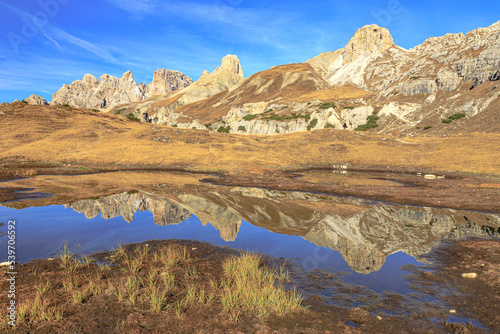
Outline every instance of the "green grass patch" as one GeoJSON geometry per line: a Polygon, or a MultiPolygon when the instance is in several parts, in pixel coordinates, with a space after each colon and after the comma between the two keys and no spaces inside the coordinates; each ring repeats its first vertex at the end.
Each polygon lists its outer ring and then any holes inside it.
{"type": "Polygon", "coordinates": [[[410,80],[416,80],[420,78],[419,76],[414,76],[410,77],[410,80]]]}
{"type": "Polygon", "coordinates": [[[282,116],[272,115],[267,119],[273,120],[282,121],[286,119],[286,116],[282,116]]]}
{"type": "Polygon", "coordinates": [[[325,125],[325,128],[330,128],[334,129],[336,127],[332,124],[328,123],[325,125]]]}
{"type": "Polygon", "coordinates": [[[425,126],[424,129],[425,130],[431,129],[433,127],[431,126],[425,126]]]}
{"type": "Polygon", "coordinates": [[[245,116],[244,115],[243,120],[250,121],[256,118],[258,116],[255,114],[250,114],[245,116]]]}
{"type": "Polygon", "coordinates": [[[348,109],[352,110],[356,107],[352,106],[347,106],[342,109],[348,109]]]}
{"type": "Polygon", "coordinates": [[[238,129],[238,131],[242,131],[246,132],[246,130],[245,126],[239,126],[238,129]]]}
{"type": "Polygon", "coordinates": [[[325,102],[318,106],[322,109],[327,109],[331,108],[335,109],[338,107],[332,102],[325,102]]]}
{"type": "Polygon", "coordinates": [[[313,119],[309,124],[307,127],[308,132],[309,131],[317,125],[318,121],[317,119],[313,119]]]}
{"type": "Polygon", "coordinates": [[[448,116],[448,119],[453,120],[457,120],[466,116],[466,114],[464,113],[458,113],[454,114],[450,116],[448,116]]]}
{"type": "Polygon", "coordinates": [[[217,132],[222,133],[229,133],[231,129],[230,130],[230,126],[225,127],[221,126],[217,129],[217,132]]]}
{"type": "Polygon", "coordinates": [[[140,122],[140,119],[136,117],[136,116],[131,113],[130,113],[125,116],[127,119],[135,121],[140,122]]]}
{"type": "Polygon", "coordinates": [[[379,126],[378,125],[376,122],[379,118],[376,114],[372,114],[367,117],[367,121],[365,124],[361,125],[360,125],[354,130],[359,131],[365,131],[371,128],[375,128],[379,126]]]}

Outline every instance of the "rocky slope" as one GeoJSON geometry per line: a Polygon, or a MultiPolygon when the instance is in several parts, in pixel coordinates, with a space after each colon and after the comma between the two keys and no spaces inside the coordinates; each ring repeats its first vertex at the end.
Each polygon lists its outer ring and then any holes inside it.
{"type": "Polygon", "coordinates": [[[243,80],[243,72],[238,58],[234,55],[227,55],[222,59],[221,64],[212,72],[204,71],[198,80],[183,89],[169,93],[165,96],[153,97],[141,102],[122,105],[113,108],[110,112],[114,113],[127,114],[131,113],[138,118],[144,121],[173,126],[179,124],[180,127],[185,127],[206,128],[202,125],[203,115],[189,112],[198,109],[195,106],[210,98],[218,96],[218,93],[223,92],[234,86],[238,83],[243,80]]]}
{"type": "Polygon", "coordinates": [[[133,78],[133,74],[129,71],[123,74],[121,78],[114,77],[107,74],[102,75],[99,80],[91,74],[86,74],[82,80],[75,81],[69,85],[65,85],[53,95],[51,104],[68,104],[72,106],[99,109],[108,108],[130,102],[138,102],[155,95],[161,95],[187,87],[192,83],[192,79],[178,71],[174,71],[163,69],[154,71],[153,81],[147,86],[143,83],[137,84],[133,78]]]}
{"type": "MultiPolygon", "coordinates": [[[[221,238],[227,241],[233,241],[237,237],[242,220],[277,233],[301,236],[320,247],[326,247],[339,252],[354,271],[362,273],[368,273],[379,270],[384,263],[387,256],[397,252],[403,252],[415,257],[428,252],[444,239],[477,236],[500,235],[500,216],[492,214],[436,208],[386,205],[367,205],[356,199],[344,199],[344,205],[356,204],[358,208],[355,213],[347,214],[340,204],[338,210],[327,209],[319,210],[304,203],[298,206],[297,201],[304,201],[306,194],[290,192],[286,194],[254,188],[233,188],[229,193],[214,192],[191,194],[180,194],[174,200],[142,194],[131,194],[123,193],[96,200],[84,200],[65,206],[86,214],[86,218],[92,218],[101,213],[105,219],[122,215],[127,222],[133,221],[134,212],[148,210],[153,213],[155,223],[159,225],[177,224],[189,218],[192,214],[197,216],[204,225],[209,223],[220,231],[221,238]]],[[[309,259],[308,264],[321,259],[309,259]]]]}
{"type": "MultiPolygon", "coordinates": [[[[208,129],[243,134],[273,134],[312,130],[326,127],[351,130],[355,129],[396,133],[403,132],[410,135],[444,132],[457,128],[474,127],[480,131],[494,131],[490,125],[478,126],[475,122],[479,113],[491,114],[500,109],[499,91],[495,83],[500,77],[500,21],[487,28],[479,28],[466,34],[448,34],[444,36],[430,38],[423,43],[409,50],[397,46],[388,30],[374,25],[365,26],[358,30],[342,49],[322,54],[304,63],[279,66],[255,74],[245,79],[233,80],[225,85],[217,85],[218,89],[202,89],[204,81],[217,82],[214,78],[205,73],[196,85],[178,94],[140,109],[156,116],[146,120],[156,123],[185,128],[208,129]],[[458,120],[454,114],[461,114],[458,120]]],[[[241,65],[224,65],[220,68],[228,68],[232,74],[241,73],[241,65]]]]}

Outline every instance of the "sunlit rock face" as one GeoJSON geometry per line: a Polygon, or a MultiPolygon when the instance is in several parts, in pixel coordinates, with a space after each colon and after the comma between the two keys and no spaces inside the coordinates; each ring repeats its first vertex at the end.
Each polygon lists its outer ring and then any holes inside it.
{"type": "Polygon", "coordinates": [[[121,78],[119,78],[106,74],[102,75],[99,80],[91,74],[85,74],[82,80],[77,80],[69,85],[65,85],[55,93],[53,95],[51,104],[67,104],[77,107],[94,108],[98,109],[109,108],[123,104],[142,101],[154,95],[162,95],[173,91],[182,89],[190,85],[192,82],[191,78],[178,71],[174,71],[163,69],[159,69],[154,72],[153,80],[148,86],[143,83],[138,84],[134,80],[133,74],[129,71],[125,72],[121,78]]]}

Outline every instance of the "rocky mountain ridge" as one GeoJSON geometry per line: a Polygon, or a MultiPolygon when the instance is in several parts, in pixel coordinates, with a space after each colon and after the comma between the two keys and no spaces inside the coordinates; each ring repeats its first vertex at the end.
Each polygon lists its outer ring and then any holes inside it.
{"type": "Polygon", "coordinates": [[[99,80],[94,76],[90,74],[86,74],[82,80],[77,80],[69,85],[65,85],[53,95],[51,104],[68,104],[72,106],[96,109],[100,109],[111,108],[126,103],[143,101],[151,96],[162,95],[187,87],[192,83],[192,79],[180,72],[164,69],[159,69],[154,72],[153,80],[148,86],[143,83],[138,84],[134,81],[133,74],[129,71],[125,72],[121,78],[119,78],[106,74],[102,75],[99,80]]]}
{"type": "MultiPolygon", "coordinates": [[[[271,135],[328,128],[373,131],[393,134],[422,135],[450,133],[471,130],[484,132],[497,131],[487,119],[497,119],[500,108],[500,96],[496,81],[500,80],[500,21],[488,27],[476,29],[465,34],[461,33],[428,38],[424,43],[407,50],[396,45],[389,31],[376,25],[370,25],[360,28],[342,49],[321,54],[301,64],[280,65],[244,78],[242,67],[236,55],[227,55],[212,73],[205,71],[194,83],[180,72],[165,70],[156,70],[153,82],[148,85],[135,83],[130,72],[125,73],[120,79],[106,75],[99,80],[89,74],[56,92],[52,102],[99,109],[106,108],[108,112],[123,115],[131,114],[141,121],[177,127],[243,134],[271,135]]],[[[32,103],[45,103],[39,99],[34,99],[32,103]]]]}
{"type": "MultiPolygon", "coordinates": [[[[478,113],[493,114],[500,109],[499,95],[495,83],[500,77],[500,21],[487,28],[479,28],[466,34],[451,34],[427,39],[424,43],[409,50],[398,47],[387,29],[372,25],[360,28],[342,49],[322,54],[301,64],[280,65],[227,85],[226,89],[216,90],[204,99],[177,103],[177,99],[166,99],[149,105],[139,104],[141,113],[147,112],[152,117],[147,120],[154,123],[185,128],[205,129],[242,134],[262,134],[269,135],[326,128],[378,131],[388,133],[425,134],[444,130],[465,124],[478,113]]],[[[133,111],[134,105],[126,112],[133,111]]]]}

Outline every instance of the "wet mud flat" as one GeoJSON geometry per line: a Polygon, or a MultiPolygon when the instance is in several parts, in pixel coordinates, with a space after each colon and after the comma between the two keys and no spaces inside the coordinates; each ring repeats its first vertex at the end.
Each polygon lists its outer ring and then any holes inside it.
{"type": "Polygon", "coordinates": [[[429,295],[440,296],[450,309],[450,321],[445,322],[445,327],[454,333],[473,333],[478,329],[472,325],[478,326],[486,333],[500,333],[500,239],[490,239],[470,238],[466,240],[448,240],[424,257],[433,262],[423,268],[417,268],[411,265],[403,266],[414,273],[407,277],[415,289],[419,289],[429,295]]]}
{"type": "MultiPolygon", "coordinates": [[[[198,188],[204,188],[208,185],[227,187],[250,187],[281,191],[297,191],[306,193],[353,197],[395,204],[425,206],[496,213],[500,213],[500,176],[495,174],[478,174],[429,170],[419,172],[408,168],[399,168],[351,166],[346,169],[327,167],[306,167],[302,170],[298,169],[289,170],[279,169],[260,169],[251,173],[231,172],[222,170],[201,172],[193,170],[187,166],[165,166],[147,167],[139,165],[120,165],[110,164],[106,165],[56,166],[43,166],[35,164],[16,165],[12,164],[0,167],[0,202],[21,200],[30,197],[26,190],[3,187],[1,186],[17,178],[29,178],[35,180],[31,188],[38,188],[36,183],[37,175],[49,175],[54,177],[53,184],[57,186],[57,176],[91,176],[119,174],[123,172],[150,173],[179,173],[198,180],[198,188]]],[[[52,189],[47,193],[55,193],[52,189]]],[[[124,191],[131,190],[124,187],[124,191]]]]}
{"type": "MultiPolygon", "coordinates": [[[[236,314],[232,312],[223,296],[228,286],[221,284],[227,278],[223,268],[225,260],[232,256],[241,256],[240,251],[203,242],[181,240],[151,241],[131,245],[77,259],[64,251],[55,259],[35,260],[17,266],[16,288],[18,326],[12,332],[19,333],[166,333],[376,333],[498,333],[500,240],[473,239],[449,243],[428,255],[428,260],[435,259],[428,267],[412,266],[409,281],[416,293],[431,295],[442,302],[425,300],[417,305],[407,296],[391,293],[380,296],[356,286],[342,283],[341,273],[303,272],[290,260],[262,256],[260,267],[278,273],[289,272],[282,281],[277,280],[276,286],[282,286],[291,294],[294,288],[302,295],[301,308],[281,315],[271,311],[261,314],[238,305],[236,314]],[[361,307],[344,307],[342,301],[356,295],[366,299],[361,307]],[[170,288],[162,300],[155,302],[153,290],[165,284],[170,284],[170,288]],[[337,290],[332,303],[320,292],[330,285],[337,290]],[[475,271],[478,276],[473,280],[460,277],[464,271],[475,271]],[[167,254],[177,254],[169,263],[167,254]],[[465,317],[479,321],[460,322],[465,317]],[[452,307],[456,310],[454,314],[448,314],[452,307]]],[[[4,306],[7,301],[7,294],[1,294],[0,301],[4,306]]],[[[3,330],[9,329],[7,322],[2,321],[3,330]]],[[[4,280],[2,290],[9,288],[4,280]]]]}

